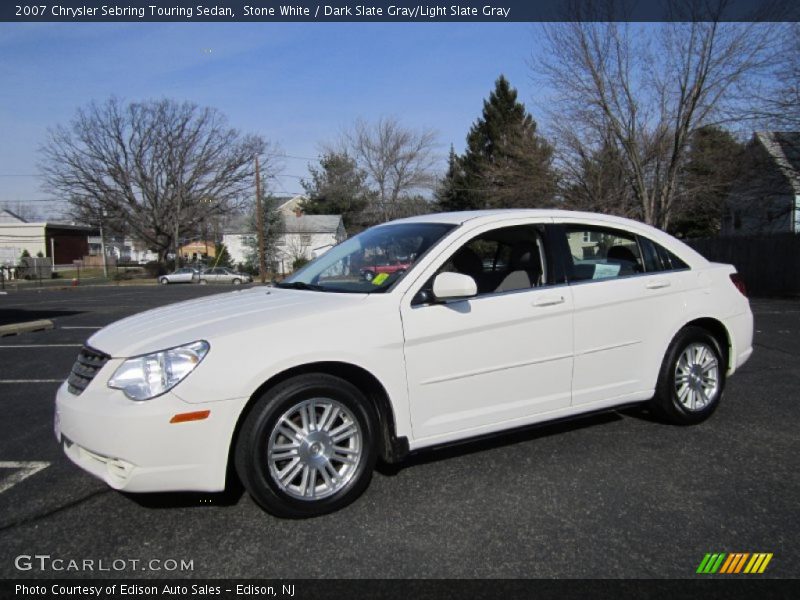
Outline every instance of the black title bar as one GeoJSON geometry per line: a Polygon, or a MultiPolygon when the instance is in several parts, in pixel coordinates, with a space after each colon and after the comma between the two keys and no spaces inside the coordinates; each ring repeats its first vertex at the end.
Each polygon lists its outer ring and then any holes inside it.
{"type": "Polygon", "coordinates": [[[330,0],[320,2],[316,0],[191,0],[121,0],[117,2],[107,0],[17,1],[0,4],[0,22],[338,22],[501,22],[570,21],[797,21],[800,14],[795,0],[707,0],[703,1],[631,0],[446,0],[440,2],[330,0]]]}

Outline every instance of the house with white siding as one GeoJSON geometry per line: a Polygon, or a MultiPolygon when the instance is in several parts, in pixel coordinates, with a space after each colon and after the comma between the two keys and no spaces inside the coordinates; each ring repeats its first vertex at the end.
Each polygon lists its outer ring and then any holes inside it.
{"type": "MultiPolygon", "coordinates": [[[[321,255],[338,243],[346,239],[347,235],[341,215],[305,215],[301,208],[304,196],[273,200],[282,218],[282,231],[277,240],[277,250],[276,263],[273,267],[277,273],[286,274],[292,272],[294,262],[301,258],[309,260],[321,255]]],[[[237,264],[246,262],[247,254],[255,243],[256,234],[250,230],[249,218],[244,217],[230,221],[223,234],[223,243],[227,249],[232,261],[237,264]]]]}

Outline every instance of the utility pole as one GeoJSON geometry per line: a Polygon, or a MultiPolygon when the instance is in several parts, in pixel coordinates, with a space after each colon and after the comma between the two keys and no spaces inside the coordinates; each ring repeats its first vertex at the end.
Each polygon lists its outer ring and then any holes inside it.
{"type": "Polygon", "coordinates": [[[258,248],[259,276],[262,284],[266,282],[265,247],[264,232],[264,216],[262,207],[259,162],[258,156],[255,156],[256,193],[257,228],[258,248]]]}
{"type": "Polygon", "coordinates": [[[100,235],[101,251],[103,267],[103,272],[104,278],[108,279],[108,274],[106,252],[103,227],[103,221],[101,216],[100,225],[100,235]]]}

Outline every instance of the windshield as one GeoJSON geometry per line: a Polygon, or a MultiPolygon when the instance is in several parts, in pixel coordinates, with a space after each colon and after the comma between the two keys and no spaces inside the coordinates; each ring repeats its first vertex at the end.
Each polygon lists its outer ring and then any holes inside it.
{"type": "Polygon", "coordinates": [[[335,292],[358,293],[381,293],[386,291],[403,276],[420,257],[449,231],[453,229],[454,225],[433,223],[398,223],[373,227],[337,245],[277,285],[279,287],[335,292]]]}

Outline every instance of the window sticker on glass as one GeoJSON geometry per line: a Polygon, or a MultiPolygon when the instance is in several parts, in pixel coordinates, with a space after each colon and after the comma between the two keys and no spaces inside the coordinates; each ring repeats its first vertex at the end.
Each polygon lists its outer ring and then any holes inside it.
{"type": "Polygon", "coordinates": [[[389,275],[388,273],[380,273],[374,277],[372,281],[372,284],[377,286],[382,284],[383,283],[388,279],[389,275]]]}
{"type": "Polygon", "coordinates": [[[600,279],[612,277],[617,277],[619,274],[621,269],[621,265],[617,264],[607,264],[599,263],[595,265],[594,275],[593,273],[593,279],[600,279]]]}

